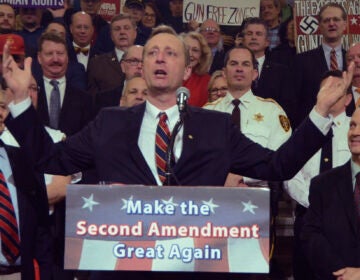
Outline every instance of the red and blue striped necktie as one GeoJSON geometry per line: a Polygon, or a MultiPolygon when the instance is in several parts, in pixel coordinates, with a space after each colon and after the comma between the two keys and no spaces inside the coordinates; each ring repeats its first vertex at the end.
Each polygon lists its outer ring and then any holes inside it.
{"type": "Polygon", "coordinates": [[[20,242],[17,222],[14,209],[11,198],[9,190],[6,183],[4,175],[0,169],[0,223],[1,245],[1,249],[3,254],[7,260],[10,264],[14,264],[16,260],[20,254],[20,242]]]}
{"type": "Polygon", "coordinates": [[[156,160],[157,170],[161,182],[164,182],[166,178],[166,156],[167,150],[170,140],[170,132],[168,126],[166,122],[168,118],[167,117],[166,113],[162,112],[160,113],[159,114],[159,121],[156,132],[155,149],[156,160]]]}

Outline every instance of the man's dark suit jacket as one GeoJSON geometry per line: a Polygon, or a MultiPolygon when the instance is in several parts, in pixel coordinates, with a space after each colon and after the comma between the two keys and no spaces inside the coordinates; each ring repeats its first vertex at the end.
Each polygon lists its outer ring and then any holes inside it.
{"type": "Polygon", "coordinates": [[[21,253],[21,262],[22,260],[21,270],[22,280],[34,280],[34,272],[33,259],[37,259],[40,267],[41,279],[50,279],[52,254],[51,253],[51,240],[48,221],[48,207],[47,196],[44,182],[40,175],[35,175],[32,168],[33,164],[27,160],[26,156],[20,148],[13,147],[4,145],[7,153],[10,163],[17,192],[20,224],[21,253]]]}
{"type": "Polygon", "coordinates": [[[121,85],[113,90],[102,92],[100,92],[96,93],[94,103],[94,107],[95,113],[98,113],[102,108],[106,107],[110,107],[119,106],[120,100],[122,96],[123,89],[123,85],[121,85]]]}
{"type": "MultiPolygon", "coordinates": [[[[297,101],[298,104],[296,112],[296,119],[295,121],[297,125],[304,119],[314,106],[316,102],[317,93],[320,87],[321,79],[325,72],[329,70],[328,66],[326,62],[325,55],[321,44],[318,48],[299,54],[295,58],[295,82],[294,87],[296,91],[297,101]]],[[[343,50],[343,69],[346,70],[345,50],[343,50]]]]}
{"type": "MultiPolygon", "coordinates": [[[[67,82],[63,103],[61,109],[58,129],[65,133],[68,136],[72,135],[79,131],[92,119],[93,115],[92,99],[90,95],[80,90],[72,88],[67,82]]],[[[44,81],[42,77],[39,84],[40,86],[40,90],[38,94],[38,102],[37,111],[40,118],[45,125],[49,126],[49,113],[44,86],[44,81]]]]}
{"type": "MultiPolygon", "coordinates": [[[[184,123],[183,151],[180,158],[173,168],[181,185],[223,185],[229,171],[253,178],[259,178],[267,180],[283,180],[292,177],[321,146],[328,139],[308,119],[289,141],[275,152],[264,148],[248,139],[232,124],[230,116],[224,113],[190,107],[184,123]],[[312,141],[308,141],[308,135],[312,135],[312,141]]],[[[145,103],[131,108],[107,108],[102,110],[94,121],[79,133],[61,143],[53,145],[40,122],[34,117],[35,111],[31,107],[17,118],[7,122],[7,126],[23,148],[29,148],[29,152],[39,152],[33,155],[37,161],[44,155],[52,154],[57,156],[51,160],[39,165],[40,169],[51,174],[72,174],[95,166],[100,176],[100,180],[121,182],[127,184],[136,184],[155,185],[156,182],[137,144],[141,125],[145,109],[145,103]]]]}
{"type": "MultiPolygon", "coordinates": [[[[249,177],[275,181],[291,178],[321,146],[328,138],[321,133],[308,118],[290,140],[275,152],[262,147],[245,137],[232,123],[231,116],[225,113],[189,107],[184,123],[182,155],[173,169],[180,184],[186,186],[223,186],[227,175],[230,171],[249,177]],[[312,135],[312,141],[308,141],[308,135],[312,135]]],[[[133,184],[156,185],[156,181],[137,144],[146,104],[142,104],[137,106],[128,108],[106,108],[101,111],[95,120],[78,134],[68,138],[64,143],[53,144],[44,130],[43,125],[37,120],[35,110],[31,107],[16,118],[6,122],[7,127],[24,148],[39,162],[38,168],[51,174],[71,174],[93,167],[97,169],[101,181],[121,182],[127,184],[133,184]]],[[[194,274],[180,274],[180,279],[194,278],[194,274]]]]}
{"type": "Polygon", "coordinates": [[[292,121],[293,117],[293,112],[296,107],[296,103],[295,94],[293,86],[293,77],[290,70],[285,66],[278,63],[272,61],[266,56],[261,72],[259,79],[253,83],[253,91],[255,95],[260,97],[267,98],[271,98],[278,102],[290,118],[292,121]]]}
{"type": "Polygon", "coordinates": [[[360,228],[358,223],[354,200],[350,161],[344,165],[322,174],[314,178],[311,183],[309,198],[310,205],[305,218],[305,223],[303,228],[302,237],[305,252],[313,269],[320,277],[319,279],[335,279],[332,275],[333,272],[345,267],[360,267],[360,228]]]}
{"type": "Polygon", "coordinates": [[[351,94],[351,98],[352,98],[350,103],[349,104],[346,108],[346,115],[350,117],[351,117],[356,108],[355,107],[356,104],[355,103],[353,94],[351,94]]]}
{"type": "Polygon", "coordinates": [[[93,96],[100,92],[109,91],[114,89],[122,85],[125,78],[125,76],[121,69],[120,64],[114,51],[94,57],[90,60],[88,64],[87,72],[88,76],[88,89],[89,93],[93,96]]]}

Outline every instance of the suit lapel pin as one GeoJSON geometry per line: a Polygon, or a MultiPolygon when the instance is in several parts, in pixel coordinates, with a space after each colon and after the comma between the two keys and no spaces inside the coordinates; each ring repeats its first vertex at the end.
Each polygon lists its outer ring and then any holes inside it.
{"type": "Polygon", "coordinates": [[[193,136],[190,134],[189,133],[188,138],[191,140],[193,140],[193,136]]]}

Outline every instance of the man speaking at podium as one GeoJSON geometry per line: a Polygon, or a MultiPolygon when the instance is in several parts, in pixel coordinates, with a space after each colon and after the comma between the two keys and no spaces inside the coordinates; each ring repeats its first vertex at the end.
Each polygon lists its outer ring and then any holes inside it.
{"type": "MultiPolygon", "coordinates": [[[[317,103],[310,115],[288,141],[275,152],[262,147],[245,137],[233,123],[229,114],[188,107],[181,114],[183,123],[174,141],[172,168],[167,168],[166,153],[170,135],[180,117],[177,102],[176,91],[191,72],[188,52],[183,42],[168,28],[160,27],[148,41],[145,46],[143,56],[143,72],[148,88],[147,102],[131,108],[110,108],[101,111],[94,121],[77,134],[58,144],[53,144],[42,125],[37,119],[35,111],[30,105],[27,89],[31,77],[30,68],[31,60],[27,58],[24,70],[19,69],[9,53],[7,44],[3,62],[3,73],[8,85],[14,91],[14,100],[9,106],[13,117],[5,123],[20,144],[38,163],[39,170],[46,173],[67,175],[95,167],[102,181],[130,184],[156,185],[223,186],[228,172],[266,180],[283,180],[291,178],[305,163],[328,139],[332,120],[328,116],[329,109],[341,96],[350,83],[354,66],[350,64],[348,73],[344,72],[344,79],[340,81],[329,80],[319,91],[317,103]]],[[[240,64],[231,61],[239,88],[246,86],[249,74],[255,80],[257,73],[249,50],[249,60],[240,64]]],[[[171,279],[197,279],[196,274],[172,273],[171,279]]],[[[106,272],[96,279],[119,279],[114,276],[124,272],[110,272],[106,278],[106,272]]],[[[158,279],[168,273],[144,273],[144,277],[158,279]]]]}

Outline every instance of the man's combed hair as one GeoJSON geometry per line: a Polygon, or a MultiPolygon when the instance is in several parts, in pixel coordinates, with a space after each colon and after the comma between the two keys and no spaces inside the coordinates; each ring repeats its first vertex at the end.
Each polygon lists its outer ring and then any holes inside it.
{"type": "Polygon", "coordinates": [[[225,67],[227,65],[231,51],[235,49],[242,49],[247,50],[249,51],[251,55],[251,59],[253,64],[253,68],[257,70],[258,70],[258,61],[257,61],[255,56],[252,50],[247,47],[243,45],[239,45],[241,46],[236,46],[232,48],[225,54],[224,63],[225,67]]]}
{"type": "Polygon", "coordinates": [[[320,22],[322,19],[322,15],[325,9],[329,8],[330,7],[337,8],[341,10],[342,14],[341,16],[344,21],[348,20],[347,19],[347,15],[346,11],[342,5],[338,3],[331,2],[326,4],[321,7],[319,12],[319,16],[320,22]]]}
{"type": "Polygon", "coordinates": [[[66,50],[67,50],[67,47],[65,39],[59,35],[53,32],[43,32],[38,41],[38,51],[42,51],[42,46],[45,41],[50,41],[55,43],[62,44],[64,45],[66,50]]]}
{"type": "Polygon", "coordinates": [[[131,15],[126,13],[121,13],[119,14],[118,14],[113,17],[112,18],[110,24],[111,27],[113,23],[121,20],[126,20],[126,19],[130,21],[135,30],[137,27],[136,22],[132,19],[131,15]]]}
{"type": "MultiPolygon", "coordinates": [[[[182,37],[178,35],[174,29],[171,26],[165,25],[162,24],[154,28],[153,29],[148,41],[153,37],[159,34],[169,34],[174,36],[178,38],[180,41],[182,43],[185,55],[185,66],[188,66],[190,63],[190,55],[187,47],[182,37]]],[[[144,47],[144,51],[145,53],[145,49],[144,47]]]]}

